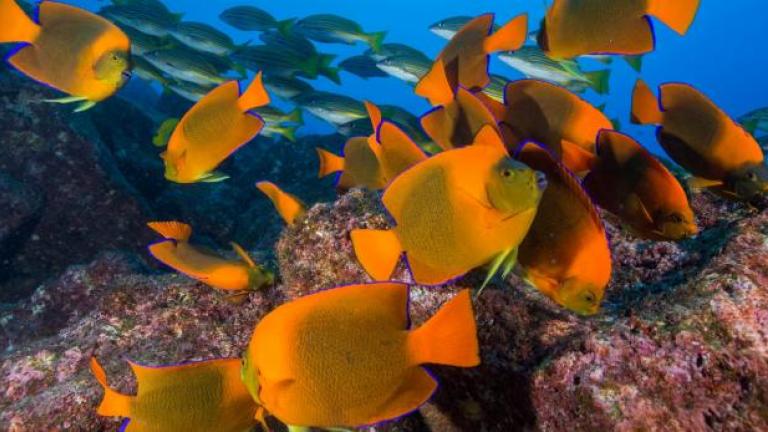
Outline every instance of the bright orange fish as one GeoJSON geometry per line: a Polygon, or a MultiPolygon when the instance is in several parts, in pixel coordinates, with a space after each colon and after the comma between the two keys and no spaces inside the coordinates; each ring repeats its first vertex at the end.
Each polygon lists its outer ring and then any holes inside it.
{"type": "Polygon", "coordinates": [[[112,95],[125,84],[130,77],[130,40],[118,27],[101,17],[79,8],[45,0],[39,6],[39,25],[29,18],[14,0],[0,0],[0,42],[22,42],[17,51],[8,58],[9,63],[18,70],[33,79],[70,95],[70,97],[48,101],[60,103],[81,103],[75,112],[84,111],[112,95]]]}
{"type": "Polygon", "coordinates": [[[685,191],[669,170],[643,147],[630,137],[618,132],[605,130],[599,134],[598,141],[598,160],[593,169],[584,179],[584,186],[599,206],[618,216],[637,235],[644,238],[656,240],[679,240],[696,234],[698,230],[685,191]]]}
{"type": "Polygon", "coordinates": [[[564,165],[575,174],[588,171],[595,158],[595,141],[600,130],[613,128],[611,121],[598,109],[568,90],[557,85],[536,80],[526,79],[508,83],[505,92],[505,103],[507,110],[503,123],[515,139],[510,146],[515,147],[528,141],[540,143],[560,157],[564,165]]]}
{"type": "Polygon", "coordinates": [[[597,313],[606,287],[611,278],[611,257],[607,239],[600,217],[590,199],[570,172],[557,162],[549,152],[530,142],[523,147],[516,159],[547,176],[547,186],[530,230],[519,248],[518,261],[523,271],[525,279],[555,301],[570,310],[583,315],[591,315],[597,313]]]}
{"type": "Polygon", "coordinates": [[[262,130],[264,123],[261,117],[249,110],[269,104],[269,96],[263,86],[261,73],[258,73],[246,91],[241,95],[237,81],[231,81],[218,86],[199,101],[183,116],[171,135],[166,152],[161,155],[165,162],[165,177],[169,180],[180,183],[207,182],[215,182],[225,180],[228,176],[213,172],[216,167],[239,148],[249,142],[262,130]]]}
{"type": "Polygon", "coordinates": [[[374,134],[368,137],[354,137],[348,140],[344,148],[344,157],[337,156],[323,149],[317,148],[320,164],[319,177],[323,177],[334,173],[341,172],[337,186],[344,190],[356,187],[365,187],[371,190],[380,190],[405,170],[423,160],[427,157],[417,144],[404,132],[393,123],[383,120],[379,108],[370,102],[365,102],[373,126],[374,134]]]}
{"type": "Polygon", "coordinates": [[[388,280],[405,250],[414,281],[423,285],[438,285],[460,276],[479,266],[512,256],[532,223],[542,192],[541,180],[534,171],[509,157],[497,132],[488,125],[478,133],[473,145],[440,153],[414,166],[396,178],[385,191],[382,201],[396,222],[396,226],[390,230],[357,229],[352,231],[351,236],[357,259],[374,280],[388,280]]]}
{"type": "Polygon", "coordinates": [[[768,191],[768,168],[765,164],[763,151],[753,137],[698,90],[687,84],[669,83],[660,86],[660,99],[656,98],[650,88],[643,81],[638,81],[633,92],[632,122],[643,124],[658,124],[657,137],[659,143],[673,160],[695,176],[694,185],[710,188],[732,198],[749,200],[768,191]]]}
{"type": "Polygon", "coordinates": [[[120,431],[131,432],[162,432],[175,431],[198,432],[240,432],[251,430],[258,422],[254,419],[259,408],[241,379],[241,359],[224,359],[190,363],[182,365],[159,367],[149,367],[130,362],[129,364],[138,381],[138,391],[135,396],[122,394],[108,387],[106,373],[95,358],[91,358],[91,370],[105,392],[97,411],[98,415],[126,417],[131,420],[120,431]]]}
{"type": "Polygon", "coordinates": [[[456,61],[458,65],[458,84],[469,90],[477,90],[485,88],[491,81],[488,73],[489,55],[495,52],[517,50],[524,44],[527,38],[527,14],[516,17],[492,34],[494,19],[494,14],[486,14],[477,17],[469,22],[457,32],[442,51],[437,58],[446,66],[456,61]]]}
{"type": "Polygon", "coordinates": [[[462,147],[472,144],[475,136],[484,126],[489,125],[498,130],[496,117],[479,96],[481,93],[475,94],[458,85],[458,64],[456,60],[449,64],[445,64],[439,58],[434,64],[432,68],[422,79],[415,88],[415,94],[427,98],[436,108],[424,115],[421,120],[422,127],[429,136],[441,149],[446,150],[462,147]]]}
{"type": "Polygon", "coordinates": [[[276,184],[266,181],[260,181],[255,186],[271,200],[279,214],[288,225],[292,225],[296,220],[304,215],[306,211],[306,207],[300,199],[293,195],[283,191],[276,184]]]}
{"type": "Polygon", "coordinates": [[[656,17],[682,36],[687,32],[694,19],[698,9],[700,0],[555,0],[546,15],[538,35],[539,46],[548,55],[556,59],[565,59],[583,55],[599,54],[638,55],[653,51],[655,47],[654,29],[649,17],[656,17]]]}
{"type": "Polygon", "coordinates": [[[273,283],[273,275],[260,267],[252,260],[244,249],[235,243],[231,244],[242,261],[228,260],[206,253],[191,245],[188,241],[192,231],[189,225],[178,222],[152,222],[147,225],[165,238],[149,246],[150,253],[161,262],[181,273],[215,288],[228,291],[255,290],[273,283]]]}
{"type": "Polygon", "coordinates": [[[392,419],[413,411],[428,400],[437,389],[437,383],[421,365],[438,364],[472,368],[480,363],[476,326],[469,291],[465,289],[448,302],[429,320],[417,329],[408,329],[408,286],[397,282],[339,287],[303,297],[278,307],[266,316],[257,324],[246,353],[243,377],[253,396],[266,410],[294,430],[311,427],[326,428],[353,428],[392,419]]]}

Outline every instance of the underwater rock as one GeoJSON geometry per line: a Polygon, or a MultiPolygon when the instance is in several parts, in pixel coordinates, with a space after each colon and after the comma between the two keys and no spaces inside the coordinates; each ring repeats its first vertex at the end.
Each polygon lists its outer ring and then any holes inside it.
{"type": "MultiPolygon", "coordinates": [[[[607,292],[602,312],[594,318],[581,318],[563,310],[514,276],[485,290],[476,306],[483,365],[470,369],[430,367],[442,385],[432,400],[410,417],[381,426],[382,430],[402,431],[627,430],[656,430],[668,428],[683,430],[765,430],[768,426],[768,359],[768,211],[758,212],[739,204],[727,203],[709,194],[697,194],[692,201],[704,232],[695,238],[680,243],[637,241],[615,226],[607,225],[614,257],[614,279],[607,292]]],[[[277,247],[284,293],[290,298],[337,285],[370,280],[355,260],[348,233],[354,228],[384,228],[391,225],[373,193],[355,189],[332,204],[319,205],[310,210],[305,219],[285,231],[277,247]]],[[[415,326],[421,323],[459,288],[479,286],[483,276],[478,270],[457,281],[452,286],[439,288],[413,287],[410,313],[415,326]]],[[[409,280],[407,273],[401,268],[393,279],[409,280]]]]}
{"type": "MultiPolygon", "coordinates": [[[[32,189],[0,171],[0,208],[2,212],[0,216],[0,275],[11,275],[9,265],[16,251],[29,237],[39,216],[42,204],[42,196],[32,189]]],[[[1,280],[5,276],[0,276],[1,280]]]]}

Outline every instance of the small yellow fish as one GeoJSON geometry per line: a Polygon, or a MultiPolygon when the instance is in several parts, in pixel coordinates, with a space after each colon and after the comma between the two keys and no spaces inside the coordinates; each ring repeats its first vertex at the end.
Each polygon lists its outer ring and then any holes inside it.
{"type": "Polygon", "coordinates": [[[387,280],[391,275],[403,252],[407,253],[407,261],[417,284],[428,285],[442,284],[492,260],[513,253],[526,234],[533,220],[542,192],[541,178],[534,171],[509,157],[498,133],[489,125],[478,133],[473,145],[440,153],[416,165],[395,179],[383,194],[383,203],[397,223],[392,230],[353,230],[351,236],[356,256],[365,270],[376,280],[387,280]]]}
{"type": "Polygon", "coordinates": [[[266,181],[260,181],[255,186],[271,200],[279,214],[288,225],[292,225],[296,220],[304,215],[306,211],[306,207],[304,203],[294,195],[285,192],[273,183],[266,181]]]}
{"type": "Polygon", "coordinates": [[[257,324],[247,350],[243,372],[243,378],[255,400],[274,416],[297,431],[302,427],[337,428],[354,428],[396,418],[414,410],[427,401],[437,389],[437,383],[421,365],[438,364],[472,368],[480,363],[476,326],[469,291],[465,289],[448,302],[429,320],[417,329],[408,329],[408,286],[396,282],[339,287],[303,297],[278,307],[266,316],[257,324]]]}
{"type": "Polygon", "coordinates": [[[267,105],[270,99],[263,86],[261,73],[258,73],[246,91],[241,95],[237,81],[227,82],[214,89],[192,107],[182,118],[171,135],[167,149],[161,156],[165,162],[165,177],[169,180],[180,183],[205,182],[221,181],[229,177],[214,172],[215,168],[235,151],[255,137],[263,129],[264,123],[262,119],[250,111],[254,108],[267,105]]]}
{"type": "Polygon", "coordinates": [[[232,243],[234,249],[242,261],[235,261],[229,260],[203,252],[191,245],[188,241],[192,231],[189,225],[178,222],[150,222],[148,226],[163,236],[165,239],[149,246],[150,253],[161,262],[178,271],[192,278],[218,289],[229,291],[255,290],[273,283],[273,275],[257,265],[239,245],[232,243]]]}
{"type": "Polygon", "coordinates": [[[8,58],[9,63],[18,70],[33,79],[70,95],[69,97],[48,101],[60,103],[81,102],[76,112],[87,110],[112,95],[130,79],[130,39],[119,28],[104,18],[82,9],[51,1],[42,1],[39,6],[39,25],[29,18],[14,0],[0,0],[0,42],[22,42],[18,50],[8,58]]]}
{"type": "Polygon", "coordinates": [[[104,390],[104,396],[97,410],[98,415],[126,417],[130,419],[121,431],[130,432],[245,432],[258,424],[255,417],[259,408],[241,379],[241,359],[222,359],[162,367],[149,367],[130,362],[129,364],[138,381],[138,391],[135,396],[120,393],[108,387],[106,373],[95,358],[91,358],[90,369],[104,390]]]}

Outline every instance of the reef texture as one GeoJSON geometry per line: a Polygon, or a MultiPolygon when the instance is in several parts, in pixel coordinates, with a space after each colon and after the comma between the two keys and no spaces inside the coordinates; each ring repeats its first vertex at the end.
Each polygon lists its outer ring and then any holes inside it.
{"type": "MultiPolygon", "coordinates": [[[[636,241],[609,224],[616,274],[600,315],[586,319],[569,314],[513,276],[488,288],[476,303],[483,365],[470,369],[430,367],[442,384],[432,400],[413,415],[373,428],[382,431],[476,431],[711,430],[715,431],[768,430],[768,214],[701,194],[693,200],[705,230],[698,238],[677,244],[636,241]]],[[[230,304],[222,294],[179,275],[157,274],[132,255],[110,253],[100,255],[90,265],[70,267],[59,277],[39,287],[32,297],[0,316],[4,349],[0,357],[0,430],[20,431],[61,430],[90,431],[114,430],[120,421],[94,415],[101,391],[87,369],[87,358],[93,353],[104,363],[113,386],[128,393],[136,388],[125,359],[147,364],[163,364],[240,355],[256,322],[268,311],[291,298],[338,285],[370,280],[355,262],[348,233],[358,227],[387,227],[390,223],[375,193],[353,190],[332,203],[316,205],[292,227],[285,229],[276,247],[282,282],[275,288],[251,294],[243,305],[230,304]]],[[[445,288],[412,288],[411,315],[415,326],[421,324],[460,288],[477,286],[484,276],[479,270],[445,288]]],[[[407,273],[401,268],[394,278],[407,281],[407,273]]]]}

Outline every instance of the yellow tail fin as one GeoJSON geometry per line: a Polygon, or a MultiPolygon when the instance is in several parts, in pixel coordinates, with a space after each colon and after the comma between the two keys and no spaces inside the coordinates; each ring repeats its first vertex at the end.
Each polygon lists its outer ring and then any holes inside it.
{"type": "Polygon", "coordinates": [[[105,392],[103,399],[97,409],[97,414],[104,416],[111,416],[130,417],[130,410],[131,396],[125,395],[117,392],[108,387],[106,373],[95,357],[91,357],[90,364],[91,371],[105,392]]]}
{"type": "Polygon", "coordinates": [[[191,227],[189,225],[175,221],[169,221],[167,222],[149,222],[147,225],[152,229],[167,239],[172,239],[178,241],[188,241],[191,235],[192,231],[191,227]]]}
{"type": "Polygon", "coordinates": [[[638,124],[660,124],[663,119],[663,114],[659,105],[659,102],[653,92],[644,81],[638,80],[633,91],[632,101],[631,122],[638,124]]]}
{"type": "Polygon", "coordinates": [[[683,36],[687,32],[695,17],[699,8],[700,0],[652,0],[649,2],[648,13],[656,17],[679,34],[683,36]]]}
{"type": "Polygon", "coordinates": [[[523,46],[527,39],[528,35],[528,19],[526,13],[514,18],[489,37],[485,39],[483,46],[485,52],[489,54],[500,51],[517,50],[523,46]]]}
{"type": "Polygon", "coordinates": [[[11,42],[33,43],[37,38],[41,29],[33,20],[29,18],[15,0],[0,0],[0,43],[11,42]]]}
{"type": "Polygon", "coordinates": [[[419,328],[409,333],[408,340],[408,350],[413,364],[422,364],[426,363],[468,367],[480,365],[479,348],[476,324],[469,290],[465,289],[441,307],[435,315],[419,328]]]}
{"type": "Polygon", "coordinates": [[[246,91],[238,98],[238,106],[241,111],[245,112],[251,109],[264,106],[270,103],[270,98],[262,82],[262,73],[258,72],[246,91]]]}
{"type": "Polygon", "coordinates": [[[318,177],[321,178],[334,173],[339,172],[344,170],[344,158],[336,155],[320,148],[316,148],[319,159],[319,170],[318,177]]]}
{"type": "Polygon", "coordinates": [[[257,182],[256,187],[262,192],[271,200],[279,214],[288,225],[292,225],[296,219],[305,213],[306,209],[304,204],[296,197],[283,191],[275,184],[267,181],[257,182]]]}
{"type": "Polygon", "coordinates": [[[399,260],[402,253],[402,248],[399,240],[393,231],[389,230],[357,229],[350,232],[354,250],[358,260],[362,266],[374,280],[380,281],[387,280],[390,278],[399,260]]]}
{"type": "Polygon", "coordinates": [[[451,84],[443,61],[439,58],[433,65],[431,69],[419,82],[415,88],[415,94],[425,98],[434,106],[445,105],[451,102],[455,96],[455,90],[451,84]]]}

